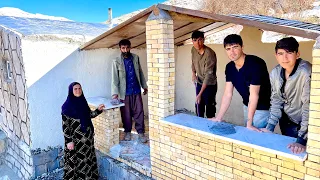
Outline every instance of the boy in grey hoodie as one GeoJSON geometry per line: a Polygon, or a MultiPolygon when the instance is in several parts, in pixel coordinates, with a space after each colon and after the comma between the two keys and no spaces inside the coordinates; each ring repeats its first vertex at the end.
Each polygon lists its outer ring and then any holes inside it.
{"type": "Polygon", "coordinates": [[[270,79],[272,91],[271,99],[270,116],[268,122],[267,127],[261,130],[265,132],[272,132],[279,121],[280,128],[283,135],[297,138],[295,143],[288,144],[288,148],[295,154],[304,152],[306,148],[309,112],[310,94],[311,70],[311,64],[308,62],[300,58],[300,53],[298,49],[299,45],[295,38],[291,37],[280,39],[276,44],[275,51],[275,56],[279,64],[274,68],[270,74],[270,79]]]}

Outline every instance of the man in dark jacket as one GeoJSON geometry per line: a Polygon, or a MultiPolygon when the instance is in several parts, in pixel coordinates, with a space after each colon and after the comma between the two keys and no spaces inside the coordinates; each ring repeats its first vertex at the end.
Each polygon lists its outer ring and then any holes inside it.
{"type": "Polygon", "coordinates": [[[119,47],[122,54],[113,61],[112,72],[112,78],[111,91],[113,99],[119,99],[123,101],[125,105],[120,108],[125,134],[124,140],[128,141],[131,140],[132,118],[134,118],[135,122],[135,128],[139,135],[139,140],[144,143],[148,141],[144,134],[145,129],[144,122],[144,115],[143,104],[141,94],[141,88],[144,88],[143,94],[146,95],[148,90],[145,78],[140,63],[139,56],[130,52],[131,47],[131,43],[128,39],[124,39],[119,42],[119,47]]]}

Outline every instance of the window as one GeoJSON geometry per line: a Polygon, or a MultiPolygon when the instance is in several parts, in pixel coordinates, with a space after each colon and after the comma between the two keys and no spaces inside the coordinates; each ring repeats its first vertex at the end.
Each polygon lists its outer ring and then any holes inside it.
{"type": "Polygon", "coordinates": [[[2,68],[0,69],[3,69],[3,75],[6,82],[9,83],[12,81],[12,68],[9,60],[8,60],[2,58],[2,62],[1,64],[2,68]]]}
{"type": "Polygon", "coordinates": [[[11,67],[10,63],[7,59],[6,64],[6,78],[8,82],[11,82],[12,78],[11,67]]]}

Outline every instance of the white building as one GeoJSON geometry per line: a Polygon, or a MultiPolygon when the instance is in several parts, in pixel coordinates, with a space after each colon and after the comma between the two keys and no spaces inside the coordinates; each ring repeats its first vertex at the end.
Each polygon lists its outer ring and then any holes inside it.
{"type": "Polygon", "coordinates": [[[81,53],[77,50],[80,45],[102,33],[109,29],[109,25],[94,23],[81,23],[77,22],[5,16],[0,16],[0,113],[0,129],[6,134],[7,140],[7,145],[5,157],[5,163],[17,173],[22,178],[28,179],[30,177],[51,171],[61,166],[61,148],[64,143],[61,124],[60,108],[64,101],[67,95],[67,87],[73,81],[78,81],[84,84],[84,93],[91,91],[95,95],[107,95],[107,80],[101,84],[103,78],[107,79],[107,73],[106,60],[109,56],[108,53],[100,52],[100,58],[90,56],[90,54],[81,53]],[[100,71],[104,76],[96,76],[96,71],[100,71]]]}

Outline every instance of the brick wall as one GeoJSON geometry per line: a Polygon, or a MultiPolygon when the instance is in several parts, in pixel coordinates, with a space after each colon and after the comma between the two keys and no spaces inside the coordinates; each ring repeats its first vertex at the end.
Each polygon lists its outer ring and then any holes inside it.
{"type": "Polygon", "coordinates": [[[155,9],[146,22],[146,33],[149,88],[149,97],[148,104],[149,108],[150,132],[150,146],[152,169],[152,177],[156,179],[269,179],[320,179],[320,139],[316,137],[320,134],[320,105],[318,104],[320,97],[320,38],[313,52],[313,66],[309,131],[309,139],[307,147],[308,159],[304,162],[284,157],[280,155],[263,151],[250,147],[245,146],[229,141],[197,132],[190,129],[167,124],[158,120],[173,114],[174,100],[174,86],[175,74],[173,28],[173,22],[167,13],[159,9],[155,9]]]}
{"type": "Polygon", "coordinates": [[[200,133],[190,129],[167,124],[163,122],[158,122],[149,127],[154,131],[158,131],[159,134],[152,136],[150,144],[153,148],[151,155],[152,169],[152,177],[156,179],[265,179],[269,180],[276,179],[313,179],[319,176],[320,165],[309,161],[304,162],[285,157],[232,142],[221,138],[208,135],[205,133],[200,133]]]}
{"type": "MultiPolygon", "coordinates": [[[[161,10],[155,10],[158,12],[156,14],[152,13],[146,22],[146,33],[147,55],[148,79],[148,86],[149,90],[148,95],[149,123],[150,154],[155,156],[156,150],[153,141],[154,138],[159,136],[159,129],[155,126],[161,118],[174,114],[174,99],[175,69],[174,48],[173,21],[167,13],[161,10]]],[[[152,167],[152,171],[154,171],[153,166],[152,167]]]]}
{"type": "Polygon", "coordinates": [[[149,88],[148,97],[149,119],[150,123],[157,121],[161,118],[165,117],[174,113],[174,86],[175,72],[174,51],[173,28],[173,21],[169,19],[151,19],[146,22],[146,32],[147,54],[148,78],[148,86],[149,88]]]}
{"type": "MultiPolygon", "coordinates": [[[[92,120],[95,130],[95,134],[94,141],[96,150],[97,149],[101,152],[107,154],[108,154],[110,148],[114,145],[119,144],[119,120],[121,117],[120,112],[120,108],[116,108],[112,109],[104,110],[102,114],[93,119],[92,120]]],[[[97,109],[94,107],[90,106],[92,110],[93,110],[97,109]]]]}
{"type": "Polygon", "coordinates": [[[320,137],[319,139],[320,131],[320,76],[320,37],[318,37],[316,43],[315,43],[313,52],[311,85],[310,106],[309,122],[308,133],[308,141],[307,145],[308,159],[305,164],[307,168],[307,173],[306,177],[310,178],[315,177],[320,178],[320,137]]]}

